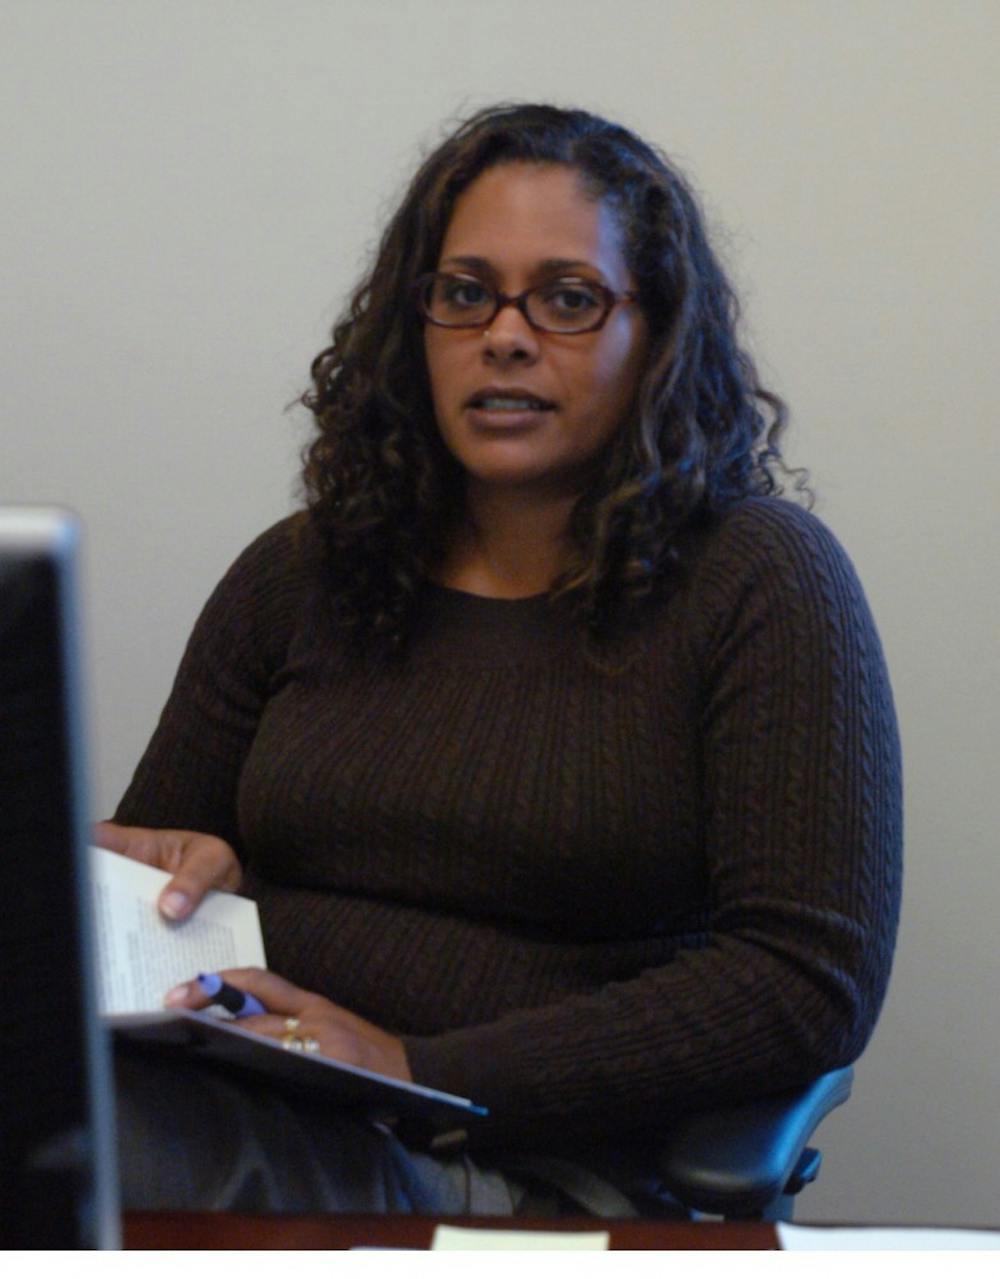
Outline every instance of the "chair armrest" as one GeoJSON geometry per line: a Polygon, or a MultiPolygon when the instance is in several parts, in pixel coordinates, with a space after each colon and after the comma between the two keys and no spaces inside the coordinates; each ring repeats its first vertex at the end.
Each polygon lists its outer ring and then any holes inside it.
{"type": "Polygon", "coordinates": [[[687,1206],[703,1212],[738,1217],[757,1216],[785,1192],[811,1134],[826,1115],[850,1096],[854,1069],[847,1067],[825,1074],[806,1087],[684,1117],[669,1132],[660,1157],[660,1171],[666,1188],[687,1206]]]}

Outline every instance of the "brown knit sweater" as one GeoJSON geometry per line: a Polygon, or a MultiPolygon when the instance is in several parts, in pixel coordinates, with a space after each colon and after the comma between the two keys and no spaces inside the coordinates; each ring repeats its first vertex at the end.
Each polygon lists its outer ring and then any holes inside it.
{"type": "Polygon", "coordinates": [[[416,638],[401,668],[358,667],[341,658],[319,599],[317,553],[304,515],[284,520],[250,545],[216,589],[195,629],[160,723],[115,817],[119,822],[210,831],[232,842],[247,867],[246,891],[259,900],[271,968],[404,1036],[415,1081],[469,1096],[492,1109],[478,1143],[571,1147],[612,1134],[639,1140],[680,1109],[789,1086],[858,1056],[871,1033],[886,987],[897,924],[901,852],[900,771],[894,714],[880,645],[852,567],[830,534],[814,517],[779,499],[753,499],[702,538],[688,577],[618,654],[614,673],[590,662],[570,621],[542,597],[504,602],[428,586],[416,638]]]}

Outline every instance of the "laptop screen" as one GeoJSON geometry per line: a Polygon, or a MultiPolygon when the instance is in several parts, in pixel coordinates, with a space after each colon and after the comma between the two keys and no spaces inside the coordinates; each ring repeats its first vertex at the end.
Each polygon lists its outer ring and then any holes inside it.
{"type": "Polygon", "coordinates": [[[80,619],[76,599],[79,535],[73,516],[49,509],[0,507],[0,973],[0,1203],[0,1246],[7,1248],[117,1247],[120,1238],[113,1122],[113,1093],[108,1044],[96,1013],[86,856],[88,818],[79,666],[80,619]]]}

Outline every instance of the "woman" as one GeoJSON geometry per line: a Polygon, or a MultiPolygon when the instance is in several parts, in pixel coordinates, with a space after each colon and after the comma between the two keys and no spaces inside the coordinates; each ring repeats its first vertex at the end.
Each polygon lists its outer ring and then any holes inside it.
{"type": "MultiPolygon", "coordinates": [[[[373,1164],[396,1170],[374,1206],[511,1211],[539,1205],[526,1188],[592,1174],[598,1210],[621,1211],[616,1189],[637,1200],[660,1125],[685,1109],[794,1085],[858,1056],[872,1030],[886,987],[898,913],[900,837],[899,756],[889,688],[876,634],[851,566],[828,532],[805,511],[778,498],[783,405],[762,388],[735,334],[737,307],[687,186],[661,156],[626,130],[581,112],[520,105],[480,111],[425,161],[383,238],[375,264],[312,370],[317,436],[305,459],[308,511],[271,528],[237,560],[200,618],[154,738],[102,843],[175,872],[161,908],[179,918],[211,887],[241,888],[259,902],[272,973],[229,973],[270,1010],[247,1027],[280,1038],[291,1015],[327,1055],[476,1099],[492,1116],[470,1133],[468,1154],[447,1159],[379,1145],[373,1164]]],[[[275,1104],[228,1101],[252,1121],[243,1145],[267,1145],[195,1199],[203,1206],[366,1207],[343,1189],[382,1175],[330,1166],[326,1152],[359,1145],[320,1126],[344,1120],[298,1112],[262,1138],[275,1104]]],[[[169,1135],[134,1113],[125,1087],[126,1123],[147,1134],[132,1151],[176,1139],[183,1100],[169,1105],[169,1135]]],[[[182,1190],[154,1191],[154,1155],[131,1173],[133,1202],[176,1202],[182,1190]]],[[[195,1123],[183,1141],[185,1166],[200,1168],[195,1123]]],[[[167,1002],[199,1008],[206,1000],[185,984],[167,1002]]]]}

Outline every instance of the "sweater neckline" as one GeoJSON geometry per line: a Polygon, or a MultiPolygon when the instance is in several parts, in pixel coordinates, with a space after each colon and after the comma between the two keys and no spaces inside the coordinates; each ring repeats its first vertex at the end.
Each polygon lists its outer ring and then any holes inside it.
{"type": "Polygon", "coordinates": [[[580,644],[579,636],[565,607],[558,601],[552,601],[547,593],[512,599],[483,596],[428,582],[425,588],[413,651],[414,655],[448,663],[508,666],[549,660],[580,644]]]}
{"type": "Polygon", "coordinates": [[[456,600],[472,602],[479,601],[490,604],[509,605],[525,605],[541,601],[546,603],[549,598],[548,592],[544,591],[525,596],[515,597],[501,597],[484,595],[428,581],[426,585],[429,596],[437,595],[444,599],[450,598],[456,600]]]}

